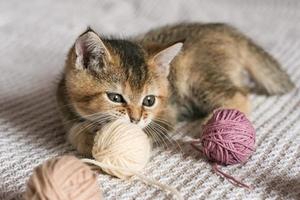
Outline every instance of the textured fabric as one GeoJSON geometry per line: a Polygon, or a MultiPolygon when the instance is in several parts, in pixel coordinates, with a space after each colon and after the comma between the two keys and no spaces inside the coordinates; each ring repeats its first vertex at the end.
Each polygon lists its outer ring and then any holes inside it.
{"type": "MultiPolygon", "coordinates": [[[[190,138],[190,134],[199,135],[196,122],[183,129],[180,140],[182,151],[157,149],[143,174],[157,179],[163,183],[172,185],[180,190],[185,199],[300,199],[300,152],[299,148],[300,138],[300,96],[299,92],[300,80],[300,1],[280,0],[229,1],[169,0],[132,0],[124,1],[108,0],[66,1],[36,0],[27,1],[3,0],[0,3],[0,200],[20,199],[26,183],[34,167],[49,158],[64,154],[75,154],[74,149],[65,141],[63,128],[58,116],[55,99],[55,85],[61,72],[67,51],[79,34],[89,25],[103,34],[114,34],[120,36],[135,34],[155,26],[180,21],[225,22],[231,23],[253,38],[281,62],[298,88],[290,93],[280,97],[251,96],[253,111],[251,117],[257,132],[256,152],[246,164],[230,166],[222,169],[228,173],[239,178],[244,182],[254,185],[255,189],[251,191],[235,187],[227,181],[213,173],[210,166],[190,145],[182,143],[190,138]]],[[[154,187],[150,187],[135,179],[131,182],[119,180],[107,175],[98,175],[105,199],[167,199],[165,193],[154,187]]]]}

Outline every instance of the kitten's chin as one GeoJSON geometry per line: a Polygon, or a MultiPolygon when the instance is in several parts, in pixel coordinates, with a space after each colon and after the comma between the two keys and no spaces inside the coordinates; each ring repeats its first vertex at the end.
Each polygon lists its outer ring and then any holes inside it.
{"type": "Polygon", "coordinates": [[[148,126],[151,122],[151,120],[143,121],[142,119],[137,125],[141,128],[143,129],[148,126]]]}

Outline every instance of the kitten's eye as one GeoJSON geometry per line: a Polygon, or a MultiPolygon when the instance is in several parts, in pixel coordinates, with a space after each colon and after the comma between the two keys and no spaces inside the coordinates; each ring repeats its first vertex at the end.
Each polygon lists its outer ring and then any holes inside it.
{"type": "Polygon", "coordinates": [[[108,98],[112,101],[118,103],[125,103],[125,101],[122,95],[115,93],[107,93],[108,98]]]}
{"type": "Polygon", "coordinates": [[[143,100],[143,105],[149,107],[153,106],[155,102],[155,96],[153,95],[150,95],[146,96],[143,100]]]}

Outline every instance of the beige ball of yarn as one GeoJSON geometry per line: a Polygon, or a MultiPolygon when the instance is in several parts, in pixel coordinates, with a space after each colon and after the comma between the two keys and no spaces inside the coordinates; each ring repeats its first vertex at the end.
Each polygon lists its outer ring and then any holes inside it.
{"type": "Polygon", "coordinates": [[[63,156],[63,157],[52,159],[47,161],[35,169],[27,184],[27,186],[24,197],[25,197],[25,200],[102,200],[102,194],[98,185],[97,184],[96,175],[92,172],[88,166],[78,159],[73,156],[63,156]]]}
{"type": "Polygon", "coordinates": [[[117,177],[123,179],[127,179],[133,175],[134,175],[133,171],[137,172],[143,169],[148,162],[150,157],[151,151],[151,144],[150,140],[140,127],[134,124],[127,123],[120,120],[117,120],[105,126],[101,131],[98,131],[94,141],[94,145],[92,150],[92,154],[95,159],[105,165],[110,166],[114,166],[117,168],[109,167],[102,167],[102,170],[109,174],[117,177]],[[130,170],[122,170],[119,168],[128,169],[130,170]]]}

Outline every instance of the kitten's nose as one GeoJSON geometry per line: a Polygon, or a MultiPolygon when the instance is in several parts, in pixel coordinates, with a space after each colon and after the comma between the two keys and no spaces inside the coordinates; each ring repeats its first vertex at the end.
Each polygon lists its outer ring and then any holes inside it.
{"type": "Polygon", "coordinates": [[[131,123],[138,124],[138,123],[140,120],[142,115],[142,111],[140,107],[130,106],[128,109],[128,115],[130,119],[130,121],[131,123]]]}
{"type": "Polygon", "coordinates": [[[130,118],[131,123],[138,124],[138,122],[141,120],[134,118],[130,117],[132,118],[130,118]]]}

